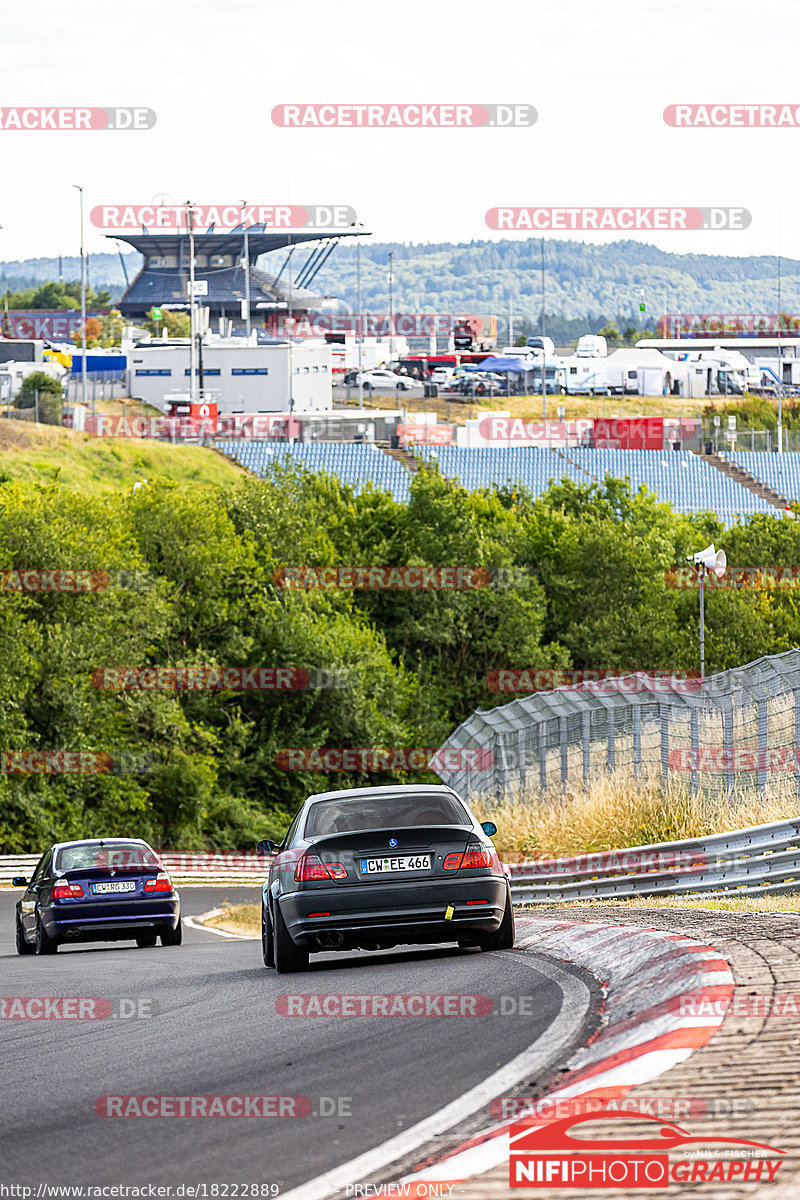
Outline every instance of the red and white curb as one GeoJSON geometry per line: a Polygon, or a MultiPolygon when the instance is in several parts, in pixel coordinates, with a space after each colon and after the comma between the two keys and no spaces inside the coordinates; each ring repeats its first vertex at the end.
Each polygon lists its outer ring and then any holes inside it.
{"type": "MultiPolygon", "coordinates": [[[[728,961],[712,946],[703,945],[681,935],[626,925],[599,925],[595,923],[517,918],[518,948],[540,950],[550,956],[587,968],[606,985],[605,1024],[591,1042],[572,1057],[558,1087],[538,1098],[537,1103],[576,1098],[606,1102],[622,1099],[632,1088],[653,1080],[711,1040],[722,1023],[733,994],[734,980],[728,961]],[[685,1014],[692,1004],[701,1011],[698,1016],[685,1014]]],[[[398,1181],[399,1185],[416,1185],[409,1195],[431,1196],[509,1161],[509,1126],[518,1120],[536,1118],[522,1109],[445,1154],[432,1157],[398,1181]]]]}

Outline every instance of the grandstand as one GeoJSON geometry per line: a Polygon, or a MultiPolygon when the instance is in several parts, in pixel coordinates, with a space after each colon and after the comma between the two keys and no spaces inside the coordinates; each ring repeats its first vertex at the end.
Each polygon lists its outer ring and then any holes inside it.
{"type": "Polygon", "coordinates": [[[748,451],[725,454],[729,461],[755,477],[791,503],[800,502],[800,454],[795,452],[781,454],[770,452],[748,451]]]}
{"type": "Polygon", "coordinates": [[[535,447],[445,447],[422,447],[419,452],[424,461],[436,461],[442,473],[450,478],[457,478],[467,489],[518,484],[537,496],[546,491],[551,482],[567,478],[582,484],[601,483],[607,475],[630,480],[632,492],[636,492],[643,485],[678,512],[691,513],[709,509],[716,512],[727,527],[739,517],[758,513],[779,514],[769,502],[745,488],[691,451],[669,451],[598,449],[568,449],[561,451],[535,447]]]}
{"type": "Polygon", "coordinates": [[[313,472],[324,471],[352,487],[357,495],[363,491],[365,484],[370,483],[377,489],[386,491],[398,502],[408,502],[410,474],[401,463],[390,457],[372,443],[323,443],[290,445],[266,441],[218,441],[218,449],[236,460],[255,475],[263,477],[271,465],[286,461],[301,465],[313,472]]]}
{"type": "MultiPolygon", "coordinates": [[[[444,476],[458,480],[467,490],[518,484],[537,497],[564,478],[579,484],[602,483],[607,476],[629,480],[633,493],[643,485],[678,512],[689,514],[709,510],[715,512],[728,528],[738,519],[759,513],[778,516],[781,510],[703,458],[689,451],[668,451],[570,448],[563,450],[527,446],[495,447],[420,446],[415,451],[422,463],[435,464],[444,476]]],[[[266,441],[232,441],[219,443],[219,448],[257,475],[263,475],[270,464],[288,458],[314,471],[324,470],[361,492],[368,481],[400,502],[408,501],[410,474],[403,464],[371,443],[322,443],[289,445],[266,441]]],[[[800,455],[741,453],[730,459],[783,495],[800,496],[800,455]]]]}

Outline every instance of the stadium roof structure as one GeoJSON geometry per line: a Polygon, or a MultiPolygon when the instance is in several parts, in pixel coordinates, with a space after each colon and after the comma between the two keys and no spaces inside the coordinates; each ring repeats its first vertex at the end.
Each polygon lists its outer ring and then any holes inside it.
{"type": "MultiPolygon", "coordinates": [[[[365,236],[365,231],[358,229],[267,231],[263,225],[250,225],[248,229],[248,245],[251,261],[255,262],[260,255],[282,248],[287,248],[314,241],[337,241],[342,237],[365,236]]],[[[142,233],[116,233],[110,236],[115,241],[124,241],[143,254],[173,254],[182,243],[188,246],[189,236],[187,232],[174,232],[150,231],[143,227],[142,233]]],[[[212,230],[194,235],[195,251],[199,253],[234,254],[243,252],[244,230],[241,226],[229,231],[217,232],[212,230]]]]}
{"type": "MultiPolygon", "coordinates": [[[[311,291],[309,285],[342,238],[363,235],[362,229],[267,231],[263,226],[248,226],[248,245],[251,314],[264,318],[265,312],[290,308],[295,312],[315,310],[321,306],[324,298],[311,291]],[[316,243],[304,262],[293,274],[291,289],[281,279],[297,247],[316,243]],[[282,265],[275,276],[260,269],[255,265],[262,255],[282,249],[287,251],[282,265]]],[[[144,229],[141,234],[114,234],[113,240],[126,242],[146,257],[144,265],[125,291],[119,303],[120,310],[128,317],[141,318],[154,306],[179,309],[188,307],[187,293],[189,274],[186,259],[190,238],[187,232],[151,232],[144,229]],[[173,265],[150,265],[150,260],[157,257],[173,259],[173,265]]],[[[227,257],[230,265],[197,265],[194,278],[207,281],[208,290],[200,302],[215,316],[240,317],[247,290],[245,269],[241,262],[244,254],[244,230],[241,226],[230,231],[197,233],[194,237],[195,256],[205,256],[206,264],[214,257],[227,257]]]]}

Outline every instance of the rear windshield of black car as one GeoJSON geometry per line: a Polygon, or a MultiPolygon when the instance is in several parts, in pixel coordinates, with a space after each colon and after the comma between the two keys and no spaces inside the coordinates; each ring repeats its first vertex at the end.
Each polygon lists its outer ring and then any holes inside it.
{"type": "Polygon", "coordinates": [[[470,819],[464,808],[453,796],[427,795],[374,797],[361,799],[320,801],[311,806],[304,833],[305,837],[412,826],[459,825],[471,825],[470,819]]]}
{"type": "Polygon", "coordinates": [[[160,864],[154,853],[149,847],[134,843],[115,842],[101,846],[97,844],[64,847],[57,853],[56,870],[61,871],[102,869],[125,870],[134,870],[158,868],[160,864]]]}

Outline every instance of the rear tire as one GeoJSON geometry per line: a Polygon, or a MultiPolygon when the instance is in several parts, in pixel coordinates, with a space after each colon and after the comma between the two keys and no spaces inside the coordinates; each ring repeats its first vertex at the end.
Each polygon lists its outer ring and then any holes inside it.
{"type": "Polygon", "coordinates": [[[16,950],[19,955],[33,955],[36,951],[36,945],[26,941],[21,920],[18,914],[15,923],[15,932],[16,950]]]}
{"type": "Polygon", "coordinates": [[[270,968],[274,968],[275,964],[274,951],[274,941],[271,920],[267,911],[262,904],[262,956],[265,967],[270,968]]]}
{"type": "Polygon", "coordinates": [[[48,935],[41,922],[40,918],[37,915],[36,928],[36,935],[35,950],[38,955],[48,955],[57,953],[59,942],[48,935]]]}
{"type": "Polygon", "coordinates": [[[151,948],[156,945],[157,935],[154,931],[153,933],[144,933],[136,935],[136,944],[138,948],[151,948]]]}
{"type": "Polygon", "coordinates": [[[482,935],[481,948],[485,951],[493,951],[513,948],[515,941],[515,927],[512,902],[510,889],[507,889],[507,897],[505,910],[500,926],[496,932],[482,935]]]}
{"type": "Polygon", "coordinates": [[[175,929],[164,932],[160,934],[160,938],[162,946],[177,946],[182,944],[182,924],[180,918],[175,929]]]}
{"type": "Polygon", "coordinates": [[[293,973],[308,969],[309,963],[309,953],[297,946],[291,938],[281,913],[279,905],[276,900],[274,907],[273,930],[275,968],[279,974],[293,973]]]}

